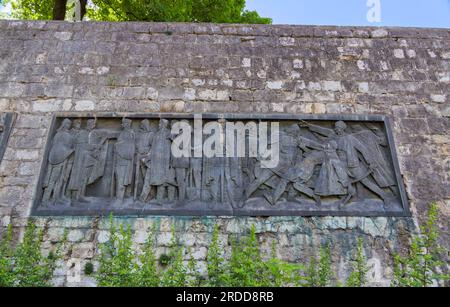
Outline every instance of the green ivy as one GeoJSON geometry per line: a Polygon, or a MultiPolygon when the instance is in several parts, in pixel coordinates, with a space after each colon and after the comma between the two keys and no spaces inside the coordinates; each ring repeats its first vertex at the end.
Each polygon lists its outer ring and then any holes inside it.
{"type": "Polygon", "coordinates": [[[277,257],[276,250],[276,244],[277,243],[273,242],[272,247],[272,252],[271,257],[265,264],[267,268],[268,272],[268,280],[265,286],[277,287],[288,286],[300,286],[306,281],[302,273],[305,271],[305,267],[301,264],[289,263],[281,260],[277,257]]]}

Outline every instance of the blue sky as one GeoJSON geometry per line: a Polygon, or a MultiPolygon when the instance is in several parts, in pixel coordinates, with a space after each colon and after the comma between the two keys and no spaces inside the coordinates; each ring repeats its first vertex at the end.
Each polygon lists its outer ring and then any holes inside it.
{"type": "Polygon", "coordinates": [[[450,0],[247,0],[247,8],[251,10],[256,10],[263,16],[272,17],[274,24],[297,24],[320,25],[357,25],[386,26],[430,27],[450,28],[450,0]],[[380,22],[369,22],[366,17],[370,7],[366,6],[368,1],[379,1],[380,5],[380,22]]]}
{"type": "Polygon", "coordinates": [[[272,18],[274,24],[342,25],[400,26],[415,27],[431,27],[450,28],[450,0],[379,0],[381,7],[381,22],[375,22],[371,23],[367,20],[366,15],[370,8],[366,5],[368,0],[247,0],[247,8],[251,10],[257,10],[260,15],[272,18]]]}

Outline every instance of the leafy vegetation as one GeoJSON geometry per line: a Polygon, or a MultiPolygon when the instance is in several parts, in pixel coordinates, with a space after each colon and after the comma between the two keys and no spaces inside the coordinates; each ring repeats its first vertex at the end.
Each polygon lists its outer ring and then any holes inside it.
{"type": "Polygon", "coordinates": [[[353,268],[351,272],[347,281],[347,287],[362,287],[366,285],[367,281],[367,273],[371,270],[367,263],[364,253],[363,242],[362,238],[358,238],[358,242],[356,254],[356,258],[353,262],[353,268]]]}
{"type": "Polygon", "coordinates": [[[174,229],[172,229],[171,243],[169,249],[169,253],[160,257],[159,266],[154,250],[154,239],[152,233],[148,237],[141,255],[131,249],[131,233],[128,227],[121,226],[118,231],[111,220],[110,240],[101,246],[100,268],[97,277],[99,286],[162,286],[166,287],[197,286],[246,286],[250,287],[265,286],[300,285],[302,265],[290,264],[277,259],[274,253],[269,260],[263,261],[261,256],[254,226],[252,228],[249,236],[233,241],[231,258],[228,262],[222,255],[222,249],[219,244],[219,227],[215,227],[207,257],[207,277],[201,275],[197,263],[190,250],[185,248],[178,242],[174,229]],[[184,256],[188,257],[187,264],[184,256]]]}
{"type": "Polygon", "coordinates": [[[45,1],[23,0],[5,0],[3,5],[11,4],[11,16],[12,18],[28,20],[51,20],[53,17],[53,11],[54,1],[45,1]]]}
{"type": "MultiPolygon", "coordinates": [[[[183,286],[194,287],[202,286],[219,287],[231,287],[235,286],[254,287],[304,286],[315,287],[340,286],[332,268],[331,245],[327,244],[321,247],[318,257],[310,257],[308,266],[286,262],[277,258],[276,245],[273,242],[271,255],[262,255],[255,226],[251,227],[249,235],[229,238],[227,242],[220,240],[220,226],[215,226],[207,254],[205,272],[199,268],[199,262],[194,258],[190,248],[185,248],[178,240],[174,227],[172,227],[171,242],[167,252],[157,257],[155,239],[156,229],[151,229],[143,246],[139,249],[133,243],[131,227],[124,224],[116,225],[111,215],[108,241],[100,245],[99,268],[95,273],[93,263],[87,263],[84,268],[84,273],[95,277],[99,286],[112,287],[154,287],[158,286],[177,287],[183,286]],[[231,248],[231,255],[225,258],[224,253],[225,248],[231,248]]],[[[17,246],[13,246],[13,232],[11,226],[4,232],[0,245],[0,286],[51,286],[51,280],[56,268],[57,260],[62,258],[61,251],[66,241],[67,233],[65,233],[62,241],[47,257],[42,254],[43,231],[30,222],[25,232],[23,240],[17,246]]],[[[410,249],[406,256],[394,255],[394,276],[391,286],[412,287],[425,287],[439,284],[450,279],[448,275],[440,273],[439,268],[444,266],[441,255],[446,251],[438,244],[438,233],[436,225],[438,212],[437,206],[432,204],[427,221],[421,229],[421,234],[413,237],[410,249]]],[[[360,287],[368,285],[367,275],[369,268],[364,252],[363,242],[360,237],[351,266],[351,272],[344,286],[353,287],[360,287]]]]}
{"type": "Polygon", "coordinates": [[[131,287],[136,286],[136,281],[139,274],[139,268],[135,260],[135,250],[133,249],[132,234],[130,227],[126,227],[122,224],[117,228],[111,215],[110,220],[109,241],[100,246],[100,264],[98,272],[96,276],[99,286],[114,287],[131,287]]]}
{"type": "MultiPolygon", "coordinates": [[[[81,17],[86,15],[88,19],[102,21],[141,21],[164,22],[199,22],[232,23],[269,24],[273,21],[269,18],[262,17],[255,11],[249,11],[245,9],[245,0],[148,0],[83,0],[81,3],[81,17]]],[[[11,17],[21,19],[44,20],[60,20],[68,17],[74,6],[74,2],[65,0],[51,0],[47,1],[35,0],[5,0],[12,5],[12,10],[11,17]]]]}
{"type": "Polygon", "coordinates": [[[51,280],[56,267],[57,260],[61,259],[62,249],[67,237],[67,233],[64,234],[62,242],[57,246],[56,250],[51,252],[45,257],[42,252],[43,231],[38,229],[34,223],[30,221],[25,231],[22,242],[15,247],[13,245],[13,234],[12,227],[9,226],[0,244],[0,286],[5,287],[44,287],[51,286],[51,280]]]}
{"type": "Polygon", "coordinates": [[[403,257],[398,254],[394,254],[394,278],[392,282],[392,286],[401,287],[425,287],[434,285],[441,281],[450,280],[450,276],[439,272],[440,267],[445,263],[441,260],[442,256],[446,251],[438,242],[438,230],[436,225],[438,216],[438,209],[437,204],[432,204],[428,214],[428,219],[421,228],[420,235],[414,236],[409,250],[407,255],[403,257]]]}
{"type": "Polygon", "coordinates": [[[331,249],[329,243],[320,249],[319,259],[312,257],[309,264],[308,268],[308,272],[306,280],[307,281],[306,285],[309,287],[325,287],[332,286],[332,282],[334,275],[331,267],[332,263],[331,254],[331,249]]]}

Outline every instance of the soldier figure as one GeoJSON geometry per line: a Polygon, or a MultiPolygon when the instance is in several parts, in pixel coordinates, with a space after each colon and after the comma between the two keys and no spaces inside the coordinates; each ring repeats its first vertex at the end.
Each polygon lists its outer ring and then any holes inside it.
{"type": "Polygon", "coordinates": [[[137,158],[136,161],[135,185],[134,190],[134,199],[138,199],[138,190],[142,188],[143,184],[143,180],[147,171],[150,167],[150,160],[146,159],[150,156],[151,145],[155,132],[150,124],[149,120],[145,119],[141,121],[139,129],[136,135],[137,158]]]}
{"type": "Polygon", "coordinates": [[[370,153],[373,159],[373,164],[374,166],[372,176],[375,181],[380,188],[390,188],[394,194],[398,193],[396,186],[395,176],[388,164],[388,160],[384,153],[383,148],[389,145],[386,138],[382,131],[377,127],[373,125],[367,125],[370,130],[364,129],[358,125],[353,128],[358,128],[358,131],[352,134],[365,145],[370,153]]]}
{"type": "Polygon", "coordinates": [[[88,119],[86,127],[88,142],[83,151],[83,163],[82,167],[80,171],[78,188],[78,192],[77,199],[80,201],[86,201],[86,192],[87,186],[95,182],[98,178],[102,176],[104,171],[104,162],[101,157],[103,143],[102,145],[95,142],[99,139],[96,135],[95,129],[96,125],[96,119],[88,119]]]}
{"type": "MultiPolygon", "coordinates": [[[[175,181],[177,186],[178,195],[178,201],[184,201],[186,197],[187,188],[188,180],[188,175],[190,164],[189,157],[174,157],[172,154],[171,161],[171,166],[174,170],[175,177],[175,181]]],[[[183,120],[183,122],[188,123],[187,121],[183,120]]]]}
{"type": "Polygon", "coordinates": [[[114,172],[116,187],[116,199],[123,202],[127,188],[132,185],[133,179],[133,173],[135,153],[135,133],[132,128],[132,120],[123,117],[122,124],[122,130],[119,135],[117,141],[115,145],[115,151],[114,172]]]}
{"type": "Polygon", "coordinates": [[[152,187],[156,187],[156,199],[161,202],[165,197],[167,191],[167,199],[173,201],[176,184],[174,178],[174,170],[170,167],[171,157],[171,139],[172,141],[171,133],[168,127],[169,122],[165,119],[161,119],[159,125],[159,129],[155,134],[152,141],[150,155],[142,160],[145,164],[150,166],[146,171],[142,192],[140,196],[140,200],[145,203],[151,191],[152,187]]]}
{"type": "Polygon", "coordinates": [[[253,180],[246,189],[245,193],[247,198],[250,198],[253,193],[261,186],[264,184],[274,189],[272,195],[266,193],[264,196],[273,207],[286,190],[288,185],[291,180],[290,174],[292,169],[296,163],[296,158],[302,155],[300,149],[302,144],[298,141],[299,129],[298,125],[294,124],[285,129],[287,131],[280,131],[280,150],[278,167],[262,169],[258,172],[256,179],[253,180]]]}
{"type": "Polygon", "coordinates": [[[47,171],[43,186],[44,188],[43,203],[47,203],[51,201],[65,200],[64,189],[67,183],[70,171],[68,162],[74,150],[74,140],[73,135],[69,132],[72,124],[71,120],[67,119],[63,120],[61,125],[54,137],[51,146],[49,154],[47,171]]]}
{"type": "MultiPolygon", "coordinates": [[[[353,183],[359,182],[382,199],[384,204],[387,200],[387,194],[375,183],[369,177],[378,167],[373,156],[373,153],[369,152],[368,148],[363,144],[352,134],[346,132],[347,125],[342,120],[335,123],[335,130],[304,122],[301,124],[309,129],[309,130],[328,137],[331,140],[335,140],[337,144],[337,152],[340,160],[344,162],[353,183]],[[359,158],[358,153],[363,157],[368,167],[365,166],[359,158]]],[[[347,198],[341,202],[344,204],[350,200],[354,193],[353,189],[350,189],[347,198]]]]}
{"type": "Polygon", "coordinates": [[[223,202],[224,198],[224,180],[225,158],[221,157],[203,157],[202,192],[202,200],[208,202],[223,202]]]}
{"type": "Polygon", "coordinates": [[[74,154],[72,170],[70,175],[70,179],[68,184],[68,188],[69,194],[71,198],[77,200],[81,200],[82,196],[82,190],[84,170],[84,160],[86,157],[88,150],[89,135],[89,131],[81,128],[81,120],[74,120],[74,127],[72,132],[74,135],[74,154]]]}
{"type": "Polygon", "coordinates": [[[88,154],[90,155],[89,162],[88,161],[87,166],[90,170],[86,171],[85,180],[88,179],[85,185],[89,185],[94,183],[100,178],[104,176],[107,159],[108,147],[108,140],[115,137],[117,135],[114,133],[107,133],[96,130],[97,123],[96,119],[89,119],[87,122],[87,128],[89,132],[89,150],[88,154]],[[91,163],[94,163],[91,168],[91,163]]]}
{"type": "Polygon", "coordinates": [[[202,176],[202,158],[196,157],[194,157],[193,153],[189,161],[189,168],[187,177],[188,179],[187,198],[190,200],[199,200],[201,196],[202,176]]]}

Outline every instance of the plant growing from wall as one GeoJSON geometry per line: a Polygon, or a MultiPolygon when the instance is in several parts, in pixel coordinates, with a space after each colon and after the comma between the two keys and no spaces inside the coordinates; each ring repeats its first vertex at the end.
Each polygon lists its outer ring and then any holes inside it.
{"type": "Polygon", "coordinates": [[[207,266],[208,278],[207,285],[211,287],[219,287],[225,285],[227,282],[227,277],[225,274],[226,269],[225,265],[225,260],[222,255],[222,250],[219,244],[219,226],[215,225],[207,255],[207,266]]]}
{"type": "Polygon", "coordinates": [[[187,271],[188,275],[187,286],[190,287],[199,287],[205,285],[205,280],[203,276],[201,274],[198,268],[197,263],[194,257],[193,256],[191,248],[189,248],[188,251],[189,260],[187,266],[187,271]]]}
{"type": "Polygon", "coordinates": [[[131,230],[129,226],[125,227],[122,223],[117,230],[117,228],[114,224],[112,214],[110,217],[110,240],[100,246],[100,264],[97,276],[97,279],[99,286],[115,287],[131,287],[137,285],[137,277],[139,269],[135,260],[136,256],[133,248],[132,235],[131,230]]]}
{"type": "Polygon", "coordinates": [[[367,261],[364,252],[363,242],[362,238],[358,238],[358,242],[357,246],[356,257],[352,264],[352,270],[347,280],[346,285],[349,287],[364,287],[367,282],[367,274],[371,268],[367,266],[367,261]]]}
{"type": "Polygon", "coordinates": [[[61,242],[57,246],[55,251],[50,251],[46,257],[42,252],[42,245],[44,233],[42,229],[38,230],[34,222],[30,220],[25,230],[23,240],[14,248],[12,243],[12,226],[9,226],[0,244],[0,286],[29,287],[42,287],[51,286],[51,280],[56,267],[57,261],[62,258],[62,249],[66,241],[67,235],[65,231],[61,242]]]}
{"type": "Polygon", "coordinates": [[[271,258],[267,261],[265,263],[268,273],[268,279],[265,286],[277,287],[286,286],[300,286],[304,283],[305,279],[302,273],[305,269],[304,265],[299,264],[291,263],[286,262],[278,258],[276,252],[276,245],[275,240],[272,245],[272,249],[271,258]]]}
{"type": "Polygon", "coordinates": [[[143,250],[143,254],[139,257],[140,263],[140,267],[138,271],[137,281],[137,285],[144,287],[157,287],[160,282],[160,278],[157,269],[157,261],[154,250],[154,244],[155,246],[154,238],[155,230],[154,227],[147,237],[143,250]]]}
{"type": "Polygon", "coordinates": [[[265,269],[264,264],[261,258],[258,240],[256,236],[256,229],[254,225],[252,225],[249,236],[242,237],[239,241],[235,240],[232,241],[232,252],[229,267],[229,276],[228,281],[230,286],[255,287],[262,286],[265,280],[267,271],[265,269]]]}
{"type": "Polygon", "coordinates": [[[87,262],[84,267],[84,274],[88,276],[92,275],[92,274],[94,271],[94,264],[93,266],[92,262],[87,262]]]}
{"type": "Polygon", "coordinates": [[[327,244],[320,249],[319,259],[312,257],[307,270],[306,283],[305,285],[309,287],[325,287],[332,286],[332,282],[334,275],[331,266],[332,265],[330,244],[327,244]]]}
{"type": "MultiPolygon", "coordinates": [[[[265,261],[262,257],[258,240],[256,234],[256,227],[252,225],[249,235],[242,237],[239,241],[233,240],[231,245],[232,253],[230,260],[223,265],[219,267],[221,279],[219,286],[258,287],[293,286],[299,286],[304,280],[302,273],[304,270],[304,266],[300,264],[288,263],[278,258],[276,254],[276,246],[273,242],[271,257],[265,261]]],[[[218,262],[223,260],[217,256],[218,262]]]]}
{"type": "Polygon", "coordinates": [[[170,259],[169,263],[166,269],[163,273],[161,279],[161,286],[168,287],[180,287],[187,286],[188,278],[188,271],[186,267],[183,262],[184,254],[184,249],[179,243],[177,239],[175,229],[172,225],[170,250],[169,255],[170,259]]]}
{"type": "MultiPolygon", "coordinates": [[[[215,226],[207,258],[207,275],[202,275],[190,248],[186,249],[179,243],[173,226],[170,248],[167,255],[167,266],[158,267],[158,261],[155,255],[155,229],[150,232],[140,254],[133,244],[130,226],[115,226],[111,215],[110,220],[110,240],[100,245],[99,268],[95,275],[99,286],[137,286],[142,287],[165,286],[187,286],[191,287],[208,286],[298,286],[324,287],[334,285],[334,274],[331,267],[331,252],[329,243],[321,248],[319,257],[312,257],[306,270],[302,265],[288,263],[277,258],[275,242],[272,246],[272,253],[269,259],[264,260],[261,254],[255,226],[251,227],[249,235],[234,239],[231,244],[232,254],[230,259],[223,258],[223,249],[219,243],[219,227],[215,226]]],[[[43,230],[38,229],[31,220],[25,230],[23,239],[15,248],[13,244],[13,233],[11,225],[3,234],[0,243],[0,286],[51,286],[51,281],[58,259],[62,258],[62,249],[67,239],[67,230],[62,240],[47,257],[42,252],[43,230]]],[[[438,210],[434,203],[430,210],[427,222],[421,229],[421,235],[413,237],[409,253],[404,257],[395,254],[393,286],[428,286],[437,284],[449,279],[448,275],[439,273],[439,267],[445,264],[439,258],[445,250],[438,244],[438,234],[436,224],[438,210]]],[[[359,238],[351,273],[345,285],[353,287],[367,286],[366,276],[369,269],[365,258],[362,239],[359,238]]],[[[85,267],[85,274],[92,272],[93,268],[91,263],[85,267]]]]}
{"type": "Polygon", "coordinates": [[[445,264],[441,259],[445,250],[438,242],[438,230],[436,225],[438,216],[438,209],[437,204],[433,203],[430,208],[427,219],[424,225],[420,227],[420,234],[413,237],[408,254],[404,257],[398,254],[394,254],[394,277],[392,281],[392,286],[399,287],[427,287],[450,279],[450,276],[440,273],[439,268],[445,264]]]}
{"type": "Polygon", "coordinates": [[[4,231],[3,237],[0,243],[0,286],[3,287],[11,286],[14,284],[13,265],[13,254],[12,243],[13,231],[11,223],[5,232],[4,231]]]}

